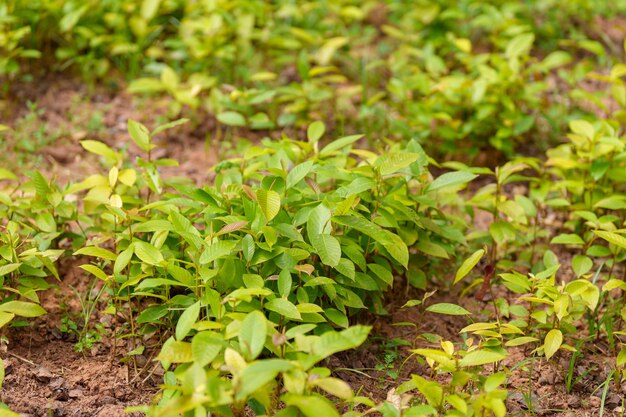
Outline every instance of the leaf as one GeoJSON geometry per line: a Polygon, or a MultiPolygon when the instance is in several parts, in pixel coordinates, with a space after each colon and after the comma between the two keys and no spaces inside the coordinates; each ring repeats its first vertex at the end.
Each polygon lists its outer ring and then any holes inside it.
{"type": "Polygon", "coordinates": [[[30,302],[18,301],[9,301],[0,305],[0,312],[12,313],[18,316],[27,317],[29,318],[36,317],[46,314],[46,311],[38,304],[30,302]]]}
{"type": "Polygon", "coordinates": [[[583,245],[584,243],[583,239],[579,236],[576,234],[560,234],[552,239],[549,244],[557,244],[578,245],[583,245]]]}
{"type": "Polygon", "coordinates": [[[141,261],[147,264],[152,265],[157,265],[161,264],[164,260],[163,256],[159,249],[149,243],[141,241],[135,241],[134,244],[134,252],[141,261]]]}
{"type": "Polygon", "coordinates": [[[119,153],[115,151],[107,145],[99,141],[93,140],[83,140],[79,142],[83,148],[89,152],[97,155],[102,156],[109,161],[113,163],[117,162],[121,157],[119,153]]]}
{"type": "Polygon", "coordinates": [[[155,16],[158,11],[161,1],[162,0],[143,0],[140,12],[142,17],[148,22],[155,16]]]}
{"type": "Polygon", "coordinates": [[[485,252],[484,249],[480,249],[472,254],[471,256],[466,259],[456,273],[455,279],[453,284],[455,284],[461,280],[473,269],[483,256],[485,252]]]}
{"type": "Polygon", "coordinates": [[[186,118],[182,118],[159,126],[152,132],[152,136],[155,136],[160,133],[166,130],[168,130],[186,123],[190,120],[186,118]]]}
{"type": "Polygon", "coordinates": [[[333,267],[338,266],[341,256],[341,248],[338,240],[334,236],[323,234],[313,235],[311,243],[317,252],[323,264],[333,267]]]}
{"type": "Polygon", "coordinates": [[[454,315],[470,315],[471,313],[462,307],[455,304],[447,303],[438,303],[430,306],[426,308],[426,312],[427,311],[439,314],[454,315]]]}
{"type": "Polygon", "coordinates": [[[231,251],[237,246],[237,242],[233,240],[217,240],[208,245],[201,255],[199,260],[200,264],[207,264],[213,262],[218,259],[223,258],[230,255],[231,251]]]}
{"type": "MultiPolygon", "coordinates": [[[[186,363],[194,361],[193,360],[192,346],[190,342],[176,341],[171,338],[163,344],[163,346],[156,359],[162,362],[171,363],[186,363]]],[[[163,367],[167,369],[168,365],[163,367]]]]}
{"type": "Polygon", "coordinates": [[[74,256],[79,255],[83,255],[95,257],[112,261],[116,261],[116,255],[112,252],[108,250],[94,246],[88,246],[79,249],[73,253],[74,256]]]}
{"type": "Polygon", "coordinates": [[[233,111],[225,111],[220,113],[216,115],[217,120],[223,124],[230,126],[234,126],[238,127],[246,125],[246,121],[244,116],[240,113],[233,111]]]}
{"type": "Polygon", "coordinates": [[[534,41],[535,37],[533,33],[524,33],[517,36],[510,40],[506,47],[505,54],[506,58],[512,58],[517,57],[528,54],[532,45],[534,41]]]}
{"type": "Polygon", "coordinates": [[[305,178],[306,176],[311,170],[314,164],[314,161],[308,161],[295,166],[288,174],[286,180],[286,188],[289,189],[298,184],[301,180],[305,178]]]}
{"type": "Polygon", "coordinates": [[[191,346],[193,358],[193,361],[202,366],[205,366],[212,362],[222,350],[222,344],[211,332],[205,331],[195,334],[191,342],[191,346]]]}
{"type": "Polygon", "coordinates": [[[95,276],[101,280],[106,282],[108,281],[108,277],[104,271],[102,269],[95,265],[89,264],[83,264],[85,265],[80,265],[80,268],[90,273],[95,276]]]}
{"type": "Polygon", "coordinates": [[[314,143],[318,141],[323,135],[326,129],[324,123],[321,121],[315,121],[308,126],[307,133],[307,138],[310,143],[314,143]]]}
{"type": "Polygon", "coordinates": [[[430,192],[449,187],[456,186],[469,182],[478,177],[478,175],[465,171],[457,171],[453,172],[446,173],[438,177],[427,186],[426,191],[430,192]]]}
{"type": "Polygon", "coordinates": [[[621,248],[626,249],[626,238],[616,233],[612,232],[595,230],[594,233],[598,236],[612,244],[613,244],[621,248]]]}
{"type": "Polygon", "coordinates": [[[265,309],[275,312],[291,320],[301,320],[301,316],[296,306],[288,300],[284,298],[275,298],[264,305],[265,309]]]}
{"type": "Polygon", "coordinates": [[[144,125],[136,121],[129,119],[127,123],[127,127],[130,135],[132,139],[139,148],[145,152],[149,152],[154,147],[151,143],[149,131],[147,129],[144,125]]]}
{"type": "Polygon", "coordinates": [[[590,271],[593,266],[593,261],[589,257],[582,255],[577,255],[572,258],[572,268],[578,278],[590,271]]]}
{"type": "Polygon", "coordinates": [[[297,407],[306,417],[318,417],[322,416],[327,417],[341,417],[332,403],[327,399],[313,394],[309,395],[302,395],[291,393],[286,393],[281,398],[285,404],[297,407]]]}
{"type": "Polygon", "coordinates": [[[245,399],[259,389],[276,378],[279,373],[291,370],[294,366],[291,362],[281,359],[269,359],[255,362],[245,367],[239,376],[239,386],[236,393],[236,400],[241,401],[245,399]]]}
{"type": "Polygon", "coordinates": [[[18,269],[22,264],[21,262],[19,263],[13,263],[7,264],[0,266],[0,277],[4,276],[18,269]]]}
{"type": "Polygon", "coordinates": [[[330,143],[320,151],[320,156],[326,156],[331,153],[341,149],[357,141],[363,137],[363,135],[352,135],[337,139],[330,143]]]}
{"type": "Polygon", "coordinates": [[[324,313],[329,320],[340,327],[347,328],[349,327],[349,322],[348,318],[345,314],[338,310],[333,308],[325,308],[324,313]]]}
{"type": "Polygon", "coordinates": [[[344,381],[337,378],[327,377],[325,378],[320,378],[313,380],[312,385],[320,388],[330,394],[336,397],[346,400],[353,398],[354,394],[350,386],[344,381]]]}
{"type": "Polygon", "coordinates": [[[483,365],[496,362],[504,359],[508,355],[490,350],[479,349],[481,350],[475,350],[468,353],[459,361],[459,365],[463,367],[469,367],[483,365]]]}
{"type": "Polygon", "coordinates": [[[182,341],[188,334],[198,319],[200,310],[200,302],[198,301],[185,309],[185,310],[181,315],[177,323],[176,327],[175,336],[178,341],[182,341]]]}
{"type": "Polygon", "coordinates": [[[551,329],[545,337],[543,346],[546,357],[546,359],[550,359],[558,350],[562,344],[563,338],[562,332],[558,329],[551,329]]]}
{"type": "Polygon", "coordinates": [[[257,201],[262,212],[268,222],[272,220],[280,211],[281,203],[280,195],[276,192],[272,190],[259,189],[256,193],[257,201]]]}
{"type": "Polygon", "coordinates": [[[505,346],[509,347],[513,347],[520,346],[525,344],[532,343],[539,341],[540,340],[534,337],[522,336],[524,337],[520,337],[513,339],[510,340],[505,343],[505,346]]]}
{"type": "Polygon", "coordinates": [[[373,165],[378,168],[380,175],[384,176],[392,174],[402,169],[407,167],[418,160],[420,158],[420,154],[416,153],[402,152],[395,152],[391,153],[387,153],[379,157],[373,165]]]}
{"type": "Polygon", "coordinates": [[[262,351],[264,347],[267,335],[267,321],[263,313],[257,310],[248,314],[243,321],[239,333],[239,342],[246,355],[245,354],[247,360],[253,360],[257,358],[262,351]]]}
{"type": "Polygon", "coordinates": [[[334,216],[333,221],[338,224],[345,226],[351,227],[364,234],[370,237],[375,241],[381,244],[390,254],[393,258],[406,268],[408,264],[409,257],[408,248],[400,237],[388,231],[360,216],[346,216],[334,216]]]}

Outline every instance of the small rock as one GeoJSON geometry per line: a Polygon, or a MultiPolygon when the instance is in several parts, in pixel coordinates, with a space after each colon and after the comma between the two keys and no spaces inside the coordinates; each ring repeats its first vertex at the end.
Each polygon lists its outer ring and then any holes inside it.
{"type": "Polygon", "coordinates": [[[99,405],[104,405],[117,404],[118,401],[114,398],[110,396],[103,396],[98,400],[99,405]]]}
{"type": "Polygon", "coordinates": [[[58,377],[54,378],[50,381],[49,386],[52,390],[54,390],[62,388],[65,384],[65,379],[62,377],[58,377]]]}
{"type": "Polygon", "coordinates": [[[41,382],[46,382],[51,381],[49,380],[55,376],[44,366],[38,366],[33,372],[33,373],[37,379],[41,382]]]}
{"type": "Polygon", "coordinates": [[[601,404],[601,399],[598,397],[594,396],[590,396],[588,399],[588,402],[591,407],[599,407],[601,404]]]}
{"type": "Polygon", "coordinates": [[[69,398],[78,398],[84,395],[82,389],[71,389],[73,390],[69,390],[68,394],[69,398]]]}
{"type": "Polygon", "coordinates": [[[554,384],[556,380],[556,373],[550,370],[547,370],[541,374],[538,381],[540,385],[554,385],[554,384]]]}

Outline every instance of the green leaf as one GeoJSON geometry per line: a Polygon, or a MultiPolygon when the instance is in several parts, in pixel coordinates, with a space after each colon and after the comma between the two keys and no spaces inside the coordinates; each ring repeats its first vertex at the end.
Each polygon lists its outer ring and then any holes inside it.
{"type": "Polygon", "coordinates": [[[94,246],[88,246],[79,249],[73,253],[74,256],[79,255],[83,255],[95,257],[112,261],[116,261],[116,255],[112,252],[108,250],[94,246]]]}
{"type": "Polygon", "coordinates": [[[612,232],[595,230],[594,233],[598,236],[612,244],[613,244],[621,248],[626,249],[626,238],[616,233],[612,232]]]}
{"type": "Polygon", "coordinates": [[[329,320],[335,324],[339,326],[344,328],[348,328],[349,324],[348,318],[345,314],[338,310],[333,308],[325,308],[324,313],[329,320]]]}
{"type": "Polygon", "coordinates": [[[319,378],[312,381],[312,385],[316,386],[320,388],[330,394],[336,397],[346,400],[353,398],[354,394],[349,384],[342,380],[337,378],[328,377],[324,378],[319,378]]]}
{"type": "Polygon", "coordinates": [[[143,0],[141,5],[141,9],[140,11],[141,15],[146,21],[150,21],[154,17],[158,11],[161,0],[143,0]]]}
{"type": "Polygon", "coordinates": [[[562,344],[563,338],[562,332],[558,329],[551,329],[545,337],[543,346],[546,357],[546,359],[550,359],[558,350],[562,344]]]}
{"type": "Polygon", "coordinates": [[[322,416],[327,417],[341,417],[332,403],[327,399],[313,394],[309,395],[302,395],[291,393],[286,393],[281,398],[285,404],[297,407],[306,417],[318,417],[322,416]]]}
{"type": "Polygon", "coordinates": [[[166,130],[168,130],[186,123],[190,120],[186,118],[182,118],[159,126],[152,132],[152,136],[154,136],[166,130]]]}
{"type": "Polygon", "coordinates": [[[308,126],[307,133],[307,138],[310,143],[314,143],[318,141],[323,135],[326,129],[324,123],[320,121],[315,121],[308,126]]]}
{"type": "Polygon", "coordinates": [[[267,321],[263,313],[257,310],[250,313],[243,320],[239,334],[239,342],[245,354],[247,360],[253,360],[257,358],[262,351],[264,347],[267,335],[267,321]]]}
{"type": "Polygon", "coordinates": [[[496,362],[504,359],[507,355],[498,352],[487,350],[481,349],[479,350],[475,350],[468,353],[459,361],[459,365],[463,367],[467,367],[478,366],[496,362]]]}
{"type": "Polygon", "coordinates": [[[12,313],[18,316],[27,317],[29,318],[36,317],[46,314],[46,311],[38,304],[30,302],[18,301],[9,301],[0,305],[0,312],[12,313]]]}
{"type": "Polygon", "coordinates": [[[395,173],[402,169],[407,167],[418,160],[420,158],[420,154],[416,153],[402,152],[396,152],[392,153],[387,153],[379,157],[376,161],[374,165],[379,171],[380,175],[385,176],[395,173]]]}
{"type": "MultiPolygon", "coordinates": [[[[169,363],[187,363],[193,361],[192,345],[188,342],[176,341],[170,338],[164,344],[156,359],[162,362],[169,363]]],[[[163,367],[167,369],[168,365],[163,367]]]]}
{"type": "Polygon", "coordinates": [[[209,330],[195,334],[191,342],[191,346],[193,358],[193,361],[202,366],[206,366],[214,360],[221,351],[223,346],[219,339],[217,339],[209,330]]]}
{"type": "Polygon", "coordinates": [[[115,151],[107,145],[99,141],[93,140],[83,140],[79,142],[83,148],[89,152],[97,155],[102,156],[110,162],[114,163],[121,159],[121,157],[119,153],[115,151]]]}
{"type": "Polygon", "coordinates": [[[524,33],[517,36],[510,40],[506,47],[505,54],[506,58],[512,58],[517,57],[528,54],[532,45],[534,41],[535,37],[533,33],[524,33]]]}
{"type": "Polygon", "coordinates": [[[4,409],[0,409],[0,417],[20,417],[23,415],[14,412],[10,410],[6,409],[2,408],[4,409]]]}
{"type": "Polygon", "coordinates": [[[438,177],[429,184],[426,189],[427,192],[430,192],[449,187],[456,186],[467,183],[478,177],[478,175],[465,171],[456,171],[452,172],[446,173],[438,177]]]}
{"type": "Polygon", "coordinates": [[[589,257],[582,255],[577,255],[572,258],[572,267],[577,277],[579,277],[587,273],[593,266],[593,261],[589,257]]]}
{"type": "Polygon", "coordinates": [[[298,184],[301,180],[305,178],[306,176],[311,170],[314,164],[314,161],[307,161],[295,166],[288,174],[286,180],[286,188],[289,189],[298,184]]]}
{"type": "Polygon", "coordinates": [[[198,301],[185,309],[185,310],[181,315],[177,323],[176,327],[175,336],[178,341],[182,341],[188,334],[198,319],[200,310],[200,302],[198,301]]]}
{"type": "Polygon", "coordinates": [[[330,143],[320,151],[320,156],[326,156],[351,144],[357,141],[363,137],[363,135],[351,135],[353,136],[348,136],[337,139],[330,143]]]}
{"type": "Polygon", "coordinates": [[[280,211],[281,203],[280,195],[276,192],[272,190],[259,189],[256,193],[257,201],[262,212],[268,222],[272,220],[280,211]]]}
{"type": "Polygon", "coordinates": [[[232,111],[225,111],[220,113],[216,115],[217,120],[223,124],[230,126],[234,126],[238,127],[246,125],[246,121],[244,116],[238,112],[232,111]]]}
{"type": "Polygon", "coordinates": [[[266,303],[264,307],[268,310],[275,312],[291,320],[301,320],[301,316],[296,306],[288,300],[284,298],[276,298],[266,303]]]}
{"type": "Polygon", "coordinates": [[[162,253],[156,247],[149,243],[141,241],[135,241],[134,244],[134,252],[141,261],[147,264],[152,265],[157,265],[161,264],[164,260],[162,253]]]}
{"type": "Polygon", "coordinates": [[[318,235],[313,235],[311,243],[317,252],[323,264],[333,267],[338,266],[341,256],[341,248],[338,240],[330,235],[320,234],[318,235]]]}
{"type": "Polygon", "coordinates": [[[90,273],[98,278],[103,281],[108,281],[108,277],[107,275],[102,269],[95,265],[89,264],[83,264],[85,265],[80,265],[80,268],[90,273]]]}
{"type": "Polygon", "coordinates": [[[239,382],[239,386],[236,393],[236,400],[241,401],[246,399],[256,391],[276,378],[279,373],[291,370],[294,366],[291,362],[281,359],[269,359],[255,362],[244,368],[238,378],[239,382]]]}
{"type": "Polygon", "coordinates": [[[409,257],[408,248],[400,237],[360,216],[349,216],[334,216],[333,221],[338,224],[350,227],[370,237],[375,241],[381,244],[389,253],[393,258],[406,268],[408,264],[409,257]]]}
{"type": "Polygon", "coordinates": [[[520,337],[513,339],[510,340],[505,343],[505,346],[510,347],[520,346],[525,344],[532,343],[539,341],[540,340],[534,337],[522,336],[524,337],[520,337]]]}
{"type": "Polygon", "coordinates": [[[218,259],[223,258],[230,255],[231,251],[237,246],[237,242],[233,240],[217,240],[208,245],[200,257],[199,262],[202,264],[207,264],[213,262],[218,259]]]}
{"type": "Polygon", "coordinates": [[[579,245],[583,245],[584,243],[583,239],[579,236],[576,234],[560,234],[552,239],[550,242],[552,244],[558,244],[579,245]]]}
{"type": "Polygon", "coordinates": [[[0,277],[4,276],[18,269],[22,264],[21,262],[19,263],[13,263],[7,264],[0,266],[0,277]]]}
{"type": "Polygon", "coordinates": [[[127,123],[127,127],[130,135],[132,139],[139,148],[145,152],[149,152],[154,147],[151,143],[149,131],[147,129],[144,125],[136,121],[129,119],[127,123]]]}
{"type": "Polygon", "coordinates": [[[466,259],[456,273],[455,279],[453,284],[455,284],[461,280],[473,269],[483,256],[485,252],[482,248],[472,254],[469,258],[466,259]]]}
{"type": "Polygon", "coordinates": [[[426,308],[426,312],[427,311],[439,314],[454,315],[470,315],[471,313],[462,307],[455,304],[447,303],[438,303],[430,306],[426,308]]]}

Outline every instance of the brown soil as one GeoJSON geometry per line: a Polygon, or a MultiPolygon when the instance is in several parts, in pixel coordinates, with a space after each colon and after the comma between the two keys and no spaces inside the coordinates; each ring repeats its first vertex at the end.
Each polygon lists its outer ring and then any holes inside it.
{"type": "Polygon", "coordinates": [[[90,350],[79,353],[75,351],[77,333],[61,333],[60,326],[62,318],[71,318],[77,321],[80,316],[80,301],[74,290],[81,295],[93,292],[91,279],[77,266],[85,262],[78,260],[60,265],[62,281],[41,294],[41,302],[48,314],[32,323],[28,329],[14,330],[8,334],[8,341],[0,355],[4,361],[6,369],[6,377],[1,395],[2,399],[12,410],[27,416],[101,416],[124,416],[126,407],[144,404],[149,404],[157,389],[158,377],[147,372],[155,363],[144,364],[147,376],[137,374],[133,366],[123,362],[123,354],[131,350],[125,344],[114,340],[113,332],[117,323],[117,318],[102,316],[96,311],[90,321],[104,324],[103,338],[90,350]]]}

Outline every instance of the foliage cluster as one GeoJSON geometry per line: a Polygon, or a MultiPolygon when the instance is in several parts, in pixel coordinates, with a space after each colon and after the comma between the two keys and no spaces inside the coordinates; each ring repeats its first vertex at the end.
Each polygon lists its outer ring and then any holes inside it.
{"type": "MultiPolygon", "coordinates": [[[[131,162],[124,150],[89,138],[80,144],[102,162],[100,172],[63,185],[36,171],[24,176],[0,168],[0,328],[29,326],[27,319],[45,314],[37,295],[61,279],[55,263],[62,258],[79,259],[98,296],[83,303],[83,324],[65,320],[64,330],[79,333],[79,350],[97,343],[101,330],[89,320],[95,308],[124,319],[114,336],[132,340],[125,361],[155,347],[166,375],[155,402],[139,409],[153,416],[185,415],[360,416],[505,416],[509,379],[517,367],[529,372],[527,406],[532,413],[533,362],[568,355],[567,392],[584,376],[575,365],[599,339],[608,342],[612,368],[603,390],[618,389],[626,379],[626,232],[624,228],[626,144],[623,127],[626,113],[626,66],[617,62],[624,51],[596,33],[582,11],[598,7],[597,1],[578,0],[556,7],[557,1],[436,1],[295,2],[144,0],[140,2],[102,1],[7,0],[0,7],[0,72],[9,83],[27,77],[27,59],[51,62],[55,69],[76,68],[93,81],[119,70],[127,76],[132,93],[171,95],[170,117],[185,113],[197,122],[208,112],[233,139],[248,129],[285,132],[245,148],[241,154],[217,164],[211,185],[161,177],[161,169],[178,161],[155,157],[155,137],[188,121],[183,118],[151,130],[130,119],[128,135],[143,155],[131,162]],[[408,359],[431,371],[400,381],[384,402],[362,396],[325,366],[330,355],[361,346],[371,329],[358,323],[358,311],[386,314],[384,294],[395,285],[406,285],[406,293],[423,295],[404,304],[424,321],[438,313],[465,319],[458,341],[423,332],[422,323],[399,323],[416,328],[408,359]],[[473,157],[491,147],[508,159],[473,168],[473,157]],[[579,85],[590,76],[607,91],[590,92],[579,85]],[[515,156],[523,142],[532,147],[533,156],[515,156]],[[513,366],[510,353],[523,351],[527,359],[513,366]],[[472,293],[483,305],[479,312],[467,301],[472,293]],[[435,291],[449,295],[442,302],[432,302],[435,291]],[[449,161],[439,164],[427,155],[445,156],[449,161]],[[462,162],[450,162],[449,153],[465,157],[462,162]],[[590,101],[602,112],[588,111],[590,101]]],[[[610,16],[625,11],[624,1],[602,3],[595,15],[610,16]]]]}

